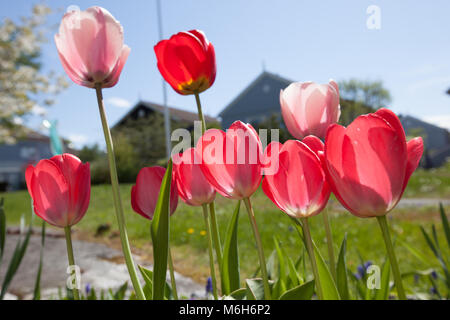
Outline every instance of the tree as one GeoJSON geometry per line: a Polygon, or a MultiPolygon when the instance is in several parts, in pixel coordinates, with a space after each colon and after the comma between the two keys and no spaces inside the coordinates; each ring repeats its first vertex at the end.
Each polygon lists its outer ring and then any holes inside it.
{"type": "Polygon", "coordinates": [[[51,9],[44,5],[40,4],[34,6],[30,17],[22,17],[18,23],[6,17],[0,24],[0,142],[12,142],[26,132],[26,128],[22,125],[24,117],[33,113],[43,113],[43,106],[49,106],[54,102],[51,96],[57,93],[68,84],[63,77],[58,77],[53,73],[43,74],[42,69],[41,54],[42,46],[46,41],[47,28],[46,23],[47,16],[51,13],[51,9]]]}
{"type": "Polygon", "coordinates": [[[354,78],[349,80],[339,82],[339,84],[341,111],[340,123],[347,125],[353,121],[359,115],[373,112],[382,107],[386,107],[391,101],[391,96],[388,90],[383,85],[382,81],[367,81],[355,79],[354,78]]]}

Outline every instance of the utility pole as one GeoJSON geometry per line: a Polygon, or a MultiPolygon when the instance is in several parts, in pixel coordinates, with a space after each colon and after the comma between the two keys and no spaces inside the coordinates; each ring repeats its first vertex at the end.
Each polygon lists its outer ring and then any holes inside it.
{"type": "MultiPolygon", "coordinates": [[[[170,134],[171,130],[170,125],[170,116],[169,109],[167,105],[167,86],[166,82],[163,77],[162,80],[163,99],[164,113],[165,134],[166,142],[166,150],[167,158],[170,159],[171,155],[171,143],[170,134]]],[[[161,5],[160,0],[156,0],[157,10],[157,16],[159,36],[160,42],[163,38],[162,19],[161,9],[161,5]]]]}

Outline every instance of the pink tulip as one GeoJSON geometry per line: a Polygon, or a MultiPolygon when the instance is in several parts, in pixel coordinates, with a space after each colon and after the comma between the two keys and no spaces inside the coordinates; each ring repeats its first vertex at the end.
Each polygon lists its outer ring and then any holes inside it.
{"type": "Polygon", "coordinates": [[[73,11],[65,14],[61,22],[59,33],[55,35],[55,41],[61,62],[68,76],[76,83],[85,87],[94,88],[98,83],[103,88],[113,87],[118,81],[123,68],[130,52],[130,48],[123,44],[123,29],[119,22],[105,9],[100,7],[95,6],[87,9],[86,11],[73,11]]]}
{"type": "Polygon", "coordinates": [[[280,102],[283,119],[289,132],[297,139],[302,139],[308,135],[314,135],[320,138],[324,138],[328,127],[339,120],[340,115],[339,94],[338,84],[331,79],[328,84],[317,84],[313,82],[298,82],[290,84],[285,90],[281,90],[280,95],[280,102]]]}
{"type": "Polygon", "coordinates": [[[186,204],[193,206],[200,206],[204,204],[208,204],[214,201],[216,192],[212,185],[208,182],[202,172],[200,164],[195,164],[195,156],[196,150],[193,148],[189,148],[180,155],[179,159],[175,158],[174,161],[174,173],[179,196],[186,204]]]}
{"type": "MultiPolygon", "coordinates": [[[[153,217],[159,195],[161,184],[166,171],[166,169],[158,166],[142,168],[138,174],[136,181],[136,185],[133,186],[131,190],[131,204],[134,211],[144,217],[151,220],[153,217]]],[[[176,210],[178,203],[178,196],[176,184],[172,176],[170,198],[170,214],[172,215],[176,210]]]]}
{"type": "Polygon", "coordinates": [[[273,148],[274,144],[278,144],[279,150],[278,156],[271,156],[272,161],[279,161],[279,168],[277,172],[273,174],[266,174],[262,183],[262,187],[264,192],[274,204],[278,206],[282,211],[295,218],[305,218],[319,214],[325,206],[328,201],[330,193],[330,189],[326,179],[326,175],[318,153],[323,151],[323,144],[317,137],[309,136],[301,142],[297,140],[289,140],[282,145],[277,142],[272,142],[266,149],[266,154],[273,152],[273,148]]]}
{"type": "Polygon", "coordinates": [[[356,216],[363,217],[371,217],[384,215],[394,208],[400,199],[411,175],[417,167],[423,152],[423,140],[419,137],[407,142],[403,128],[397,116],[389,110],[383,108],[374,113],[357,117],[347,128],[335,124],[328,129],[325,145],[325,155],[328,177],[332,190],[343,206],[356,216]]]}
{"type": "Polygon", "coordinates": [[[246,198],[253,194],[259,186],[262,178],[262,166],[261,162],[262,154],[262,146],[258,135],[253,127],[249,124],[245,124],[240,121],[235,121],[226,132],[216,129],[208,129],[199,140],[196,148],[201,158],[201,168],[206,178],[209,182],[219,193],[225,197],[235,199],[241,199],[246,198]]]}
{"type": "Polygon", "coordinates": [[[33,200],[34,212],[41,218],[50,224],[62,228],[74,225],[80,221],[88,209],[90,198],[90,172],[89,163],[83,164],[76,156],[69,154],[65,154],[55,156],[49,159],[42,160],[34,167],[31,165],[28,166],[25,174],[28,191],[33,200]]]}

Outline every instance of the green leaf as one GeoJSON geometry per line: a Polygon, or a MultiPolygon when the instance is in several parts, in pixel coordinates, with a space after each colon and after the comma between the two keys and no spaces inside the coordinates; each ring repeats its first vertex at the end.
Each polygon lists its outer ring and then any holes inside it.
{"type": "Polygon", "coordinates": [[[246,300],[247,290],[247,288],[240,288],[230,293],[229,295],[225,296],[224,300],[246,300]]]}
{"type": "Polygon", "coordinates": [[[274,287],[273,293],[273,298],[276,299],[283,294],[286,290],[286,271],[285,273],[286,266],[285,259],[278,240],[275,235],[273,238],[274,240],[275,249],[277,253],[278,263],[278,279],[274,287]]]}
{"type": "Polygon", "coordinates": [[[170,195],[172,175],[172,160],[170,159],[163,179],[161,184],[160,191],[153,218],[151,226],[151,232],[154,258],[153,275],[153,292],[152,296],[154,300],[163,300],[166,281],[166,277],[168,261],[169,237],[170,195]]]}
{"type": "Polygon", "coordinates": [[[113,295],[113,299],[116,300],[124,300],[127,288],[128,288],[128,282],[126,282],[120,287],[119,287],[113,295]]]}
{"type": "Polygon", "coordinates": [[[46,222],[43,220],[42,222],[41,237],[40,259],[37,275],[35,283],[33,298],[33,300],[40,300],[40,285],[41,277],[43,262],[43,258],[45,242],[46,230],[46,222]]]}
{"type": "Polygon", "coordinates": [[[247,293],[246,295],[248,300],[263,300],[265,299],[264,290],[263,280],[260,278],[256,278],[252,279],[247,279],[246,281],[246,285],[247,293]]]}
{"type": "Polygon", "coordinates": [[[0,263],[1,263],[3,255],[6,237],[6,218],[5,213],[3,207],[4,202],[4,198],[1,198],[0,201],[0,263]]]}
{"type": "Polygon", "coordinates": [[[348,282],[346,262],[346,257],[345,259],[346,252],[347,234],[345,234],[344,238],[341,245],[339,254],[338,258],[337,267],[336,274],[337,272],[337,285],[340,296],[343,300],[349,300],[350,298],[349,293],[348,282]]]}
{"type": "Polygon", "coordinates": [[[448,219],[445,213],[444,208],[442,203],[439,204],[440,208],[440,212],[442,223],[448,245],[450,249],[450,228],[448,219]]]}
{"type": "Polygon", "coordinates": [[[4,278],[0,295],[0,300],[2,300],[7,291],[10,284],[13,278],[19,267],[27,248],[32,231],[32,223],[30,218],[30,222],[28,230],[26,234],[23,243],[20,238],[18,241],[11,260],[4,278]]]}
{"type": "Polygon", "coordinates": [[[296,266],[291,258],[285,254],[285,255],[287,258],[288,265],[289,271],[289,277],[286,286],[289,287],[294,287],[299,285],[303,283],[303,279],[302,278],[298,272],[296,266]]]}
{"type": "Polygon", "coordinates": [[[277,255],[276,250],[273,250],[266,263],[267,274],[269,279],[273,280],[276,279],[277,273],[276,259],[277,255]]]}
{"type": "Polygon", "coordinates": [[[340,300],[340,296],[333,278],[328,267],[323,258],[314,241],[313,241],[314,250],[320,281],[322,287],[323,295],[324,300],[340,300]]]}
{"type": "Polygon", "coordinates": [[[311,300],[312,297],[314,292],[314,280],[305,283],[287,291],[278,299],[282,300],[311,300]]]}
{"type": "MultiPolygon", "coordinates": [[[[335,283],[328,267],[323,258],[314,241],[312,241],[314,252],[314,254],[318,270],[320,280],[320,284],[322,288],[323,296],[324,300],[340,300],[340,296],[335,283]]],[[[301,223],[297,219],[293,218],[291,220],[293,221],[296,228],[300,237],[306,246],[301,223]]]]}
{"type": "MultiPolygon", "coordinates": [[[[145,282],[145,285],[143,289],[145,296],[147,300],[152,300],[153,288],[153,272],[150,270],[140,265],[138,265],[138,267],[142,275],[145,282]]],[[[165,300],[169,300],[173,299],[172,293],[172,289],[169,282],[165,281],[164,296],[165,300]]]]}
{"type": "Polygon", "coordinates": [[[228,226],[224,244],[222,267],[222,271],[221,272],[223,280],[222,288],[223,294],[227,295],[228,294],[240,288],[240,278],[239,265],[238,244],[237,240],[238,228],[238,224],[240,208],[240,200],[239,200],[233,214],[228,226]]]}
{"type": "Polygon", "coordinates": [[[377,290],[375,296],[375,300],[386,300],[389,298],[390,286],[390,266],[389,259],[386,258],[386,259],[381,272],[380,286],[381,288],[377,290]]]}

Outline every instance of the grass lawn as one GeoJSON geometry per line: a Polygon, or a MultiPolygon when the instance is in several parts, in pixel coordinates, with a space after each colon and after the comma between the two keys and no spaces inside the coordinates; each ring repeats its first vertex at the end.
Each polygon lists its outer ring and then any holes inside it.
{"type": "MultiPolygon", "coordinates": [[[[388,216],[394,240],[399,239],[396,243],[396,250],[402,272],[440,267],[427,245],[419,228],[420,224],[428,229],[432,223],[437,223],[442,247],[445,241],[439,221],[438,207],[430,208],[395,209],[388,216]],[[424,263],[408,251],[402,242],[406,243],[423,255],[428,263],[424,263]]],[[[209,274],[209,269],[206,238],[203,234],[205,229],[201,207],[189,207],[180,200],[179,207],[171,219],[171,244],[174,255],[175,267],[180,273],[190,276],[203,282],[209,274]],[[191,234],[188,229],[194,229],[191,234]]],[[[385,248],[376,219],[363,219],[355,217],[344,211],[335,210],[330,208],[329,212],[337,256],[340,244],[346,232],[348,239],[347,263],[353,273],[360,262],[359,256],[381,266],[385,257],[385,248]]],[[[252,199],[266,256],[267,258],[274,248],[274,235],[280,240],[285,250],[294,260],[302,254],[303,248],[289,218],[276,207],[259,189],[252,199]]],[[[106,185],[92,186],[92,193],[90,207],[83,220],[74,228],[76,237],[110,243],[114,246],[121,247],[117,233],[117,228],[110,186],[106,185]],[[94,237],[97,227],[105,223],[111,223],[111,231],[100,237],[94,237]]],[[[414,174],[405,193],[405,197],[436,198],[450,198],[450,172],[448,166],[437,170],[427,172],[420,170],[414,174]]],[[[151,250],[149,230],[150,222],[132,211],[130,203],[130,184],[123,184],[121,190],[125,212],[128,233],[132,246],[142,254],[146,254],[151,260],[151,250]]],[[[251,228],[243,202],[240,215],[238,236],[242,278],[252,276],[258,265],[258,259],[251,228]]],[[[8,225],[17,224],[21,214],[30,212],[30,198],[26,191],[2,194],[5,199],[5,208],[8,225]]],[[[229,220],[237,202],[229,200],[217,195],[216,208],[222,241],[229,220]]],[[[322,250],[322,254],[326,257],[327,253],[322,215],[310,218],[313,237],[322,250]]],[[[425,291],[429,286],[428,281],[414,284],[411,276],[406,287],[419,286],[425,291]]]]}

